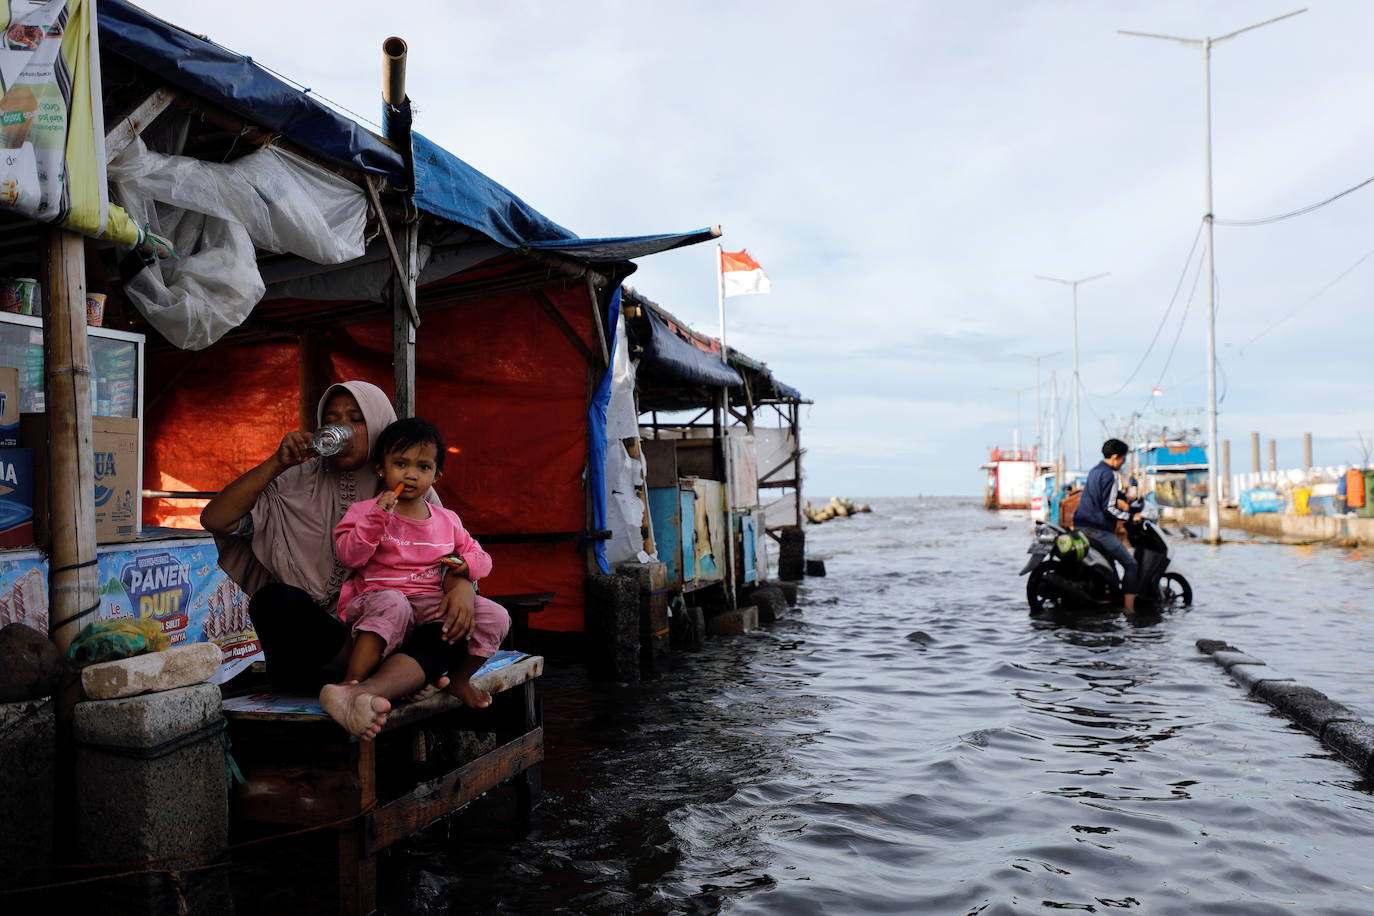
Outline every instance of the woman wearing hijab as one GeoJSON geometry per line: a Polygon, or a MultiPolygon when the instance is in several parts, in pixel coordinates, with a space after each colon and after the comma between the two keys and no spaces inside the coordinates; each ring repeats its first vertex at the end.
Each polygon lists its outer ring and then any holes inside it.
{"type": "MultiPolygon", "coordinates": [[[[335,558],[333,530],[352,503],[378,495],[379,479],[368,460],[379,433],[397,417],[386,394],[370,382],[352,381],[330,386],[318,407],[319,424],[340,424],[353,430],[343,451],[327,459],[314,456],[310,432],[288,432],[273,455],[225,487],[201,512],[201,526],[214,534],[221,566],[249,597],[249,612],[264,651],[270,679],[278,686],[319,686],[327,668],[341,671],[351,648],[349,629],[335,613],[339,590],[348,572],[335,558]]],[[[366,740],[377,735],[393,700],[413,693],[426,685],[423,669],[402,647],[371,677],[360,684],[331,684],[320,690],[325,709],[350,732],[366,740]]],[[[469,581],[457,578],[446,598],[471,610],[475,594],[469,581]]],[[[437,502],[431,490],[426,498],[437,502]]]]}

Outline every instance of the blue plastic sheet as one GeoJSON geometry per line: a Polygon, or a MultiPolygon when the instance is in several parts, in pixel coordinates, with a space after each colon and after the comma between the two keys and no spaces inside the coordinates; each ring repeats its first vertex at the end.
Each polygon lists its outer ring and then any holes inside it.
{"type": "MultiPolygon", "coordinates": [[[[385,143],[379,136],[274,75],[245,57],[118,0],[102,0],[98,8],[101,50],[119,54],[187,92],[200,96],[255,124],[279,133],[316,155],[343,166],[386,177],[395,188],[410,188],[413,182],[403,154],[385,143]]],[[[498,183],[418,133],[411,133],[416,206],[482,233],[503,246],[557,252],[588,263],[623,261],[715,238],[712,229],[661,235],[584,239],[547,218],[498,183]]],[[[399,118],[394,127],[403,135],[408,129],[408,110],[400,109],[386,114],[399,118]]]]}
{"type": "Polygon", "coordinates": [[[1282,503],[1276,490],[1265,488],[1256,488],[1244,491],[1240,495],[1239,505],[1241,513],[1248,515],[1268,513],[1276,513],[1282,511],[1282,503]]]}
{"type": "MultiPolygon", "coordinates": [[[[607,307],[607,322],[611,347],[609,363],[588,408],[588,479],[591,495],[594,529],[605,530],[607,515],[606,505],[607,495],[605,468],[607,412],[613,383],[615,349],[618,343],[617,326],[621,316],[621,290],[618,285],[613,292],[607,307]]],[[[594,555],[601,573],[609,573],[610,569],[606,558],[606,541],[592,541],[594,555]]]]}
{"type": "Polygon", "coordinates": [[[677,335],[657,313],[654,309],[645,309],[651,328],[651,337],[644,347],[641,362],[650,364],[667,375],[686,382],[717,386],[740,386],[743,380],[736,370],[727,365],[717,354],[700,349],[677,335]]]}

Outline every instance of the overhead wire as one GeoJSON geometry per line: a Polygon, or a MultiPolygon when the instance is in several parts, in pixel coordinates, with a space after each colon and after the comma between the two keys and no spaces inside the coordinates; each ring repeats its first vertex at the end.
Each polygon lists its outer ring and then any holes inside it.
{"type": "Polygon", "coordinates": [[[1238,348],[1242,356],[1245,349],[1293,317],[1331,289],[1347,276],[1374,256],[1374,248],[1360,257],[1355,263],[1348,267],[1316,293],[1300,304],[1238,348]]]}
{"type": "MultiPolygon", "coordinates": [[[[1105,398],[1112,398],[1123,392],[1135,378],[1149,357],[1174,307],[1197,248],[1205,222],[1200,220],[1188,254],[1168,305],[1150,342],[1135,368],[1119,388],[1108,394],[1091,393],[1096,397],[1105,398]]],[[[1085,393],[1091,390],[1083,386],[1085,393]]]]}
{"type": "MultiPolygon", "coordinates": [[[[1202,271],[1203,261],[1199,260],[1198,264],[1184,309],[1179,320],[1178,330],[1157,380],[1151,391],[1161,388],[1186,324],[1186,319],[1196,292],[1202,271]]],[[[1150,404],[1148,396],[1141,409],[1143,410],[1150,404]]]]}
{"type": "Polygon", "coordinates": [[[1330,204],[1354,192],[1374,183],[1374,176],[1347,189],[1316,203],[1285,213],[1262,218],[1233,220],[1227,219],[1214,219],[1215,225],[1235,227],[1250,227],[1270,224],[1307,214],[1330,204]]]}

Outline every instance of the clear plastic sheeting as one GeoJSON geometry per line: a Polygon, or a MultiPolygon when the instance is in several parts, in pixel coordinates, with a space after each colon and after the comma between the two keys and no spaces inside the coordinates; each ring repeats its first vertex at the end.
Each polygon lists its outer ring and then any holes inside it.
{"type": "Polygon", "coordinates": [[[606,430],[605,476],[607,490],[606,523],[613,536],[606,546],[606,561],[613,568],[621,562],[655,559],[644,552],[642,526],[645,522],[645,505],[637,491],[645,485],[645,464],[641,458],[630,455],[622,440],[639,438],[638,419],[634,404],[635,366],[630,358],[624,320],[616,323],[616,342],[613,360],[611,394],[607,409],[606,430]]]}
{"type": "Polygon", "coordinates": [[[265,292],[265,285],[258,268],[255,249],[294,254],[321,264],[338,264],[362,256],[368,208],[362,191],[351,183],[289,152],[268,146],[227,164],[152,152],[139,139],[109,164],[109,175],[117,197],[136,223],[171,241],[178,256],[149,266],[126,283],[126,293],[150,322],[171,342],[182,349],[201,350],[244,321],[265,292]]]}

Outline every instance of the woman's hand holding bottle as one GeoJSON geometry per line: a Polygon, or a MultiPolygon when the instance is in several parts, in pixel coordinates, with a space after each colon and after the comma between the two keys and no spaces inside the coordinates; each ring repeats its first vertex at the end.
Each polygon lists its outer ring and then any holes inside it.
{"type": "Polygon", "coordinates": [[[311,445],[311,434],[300,430],[296,430],[285,434],[274,456],[279,467],[283,470],[300,464],[312,456],[311,445]]]}

